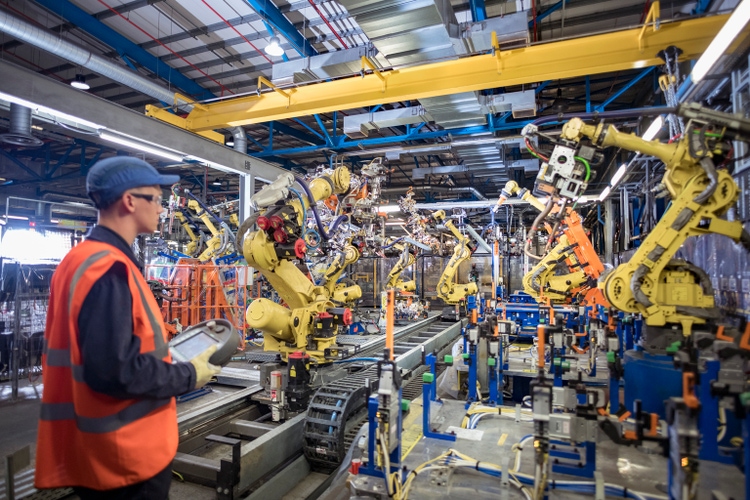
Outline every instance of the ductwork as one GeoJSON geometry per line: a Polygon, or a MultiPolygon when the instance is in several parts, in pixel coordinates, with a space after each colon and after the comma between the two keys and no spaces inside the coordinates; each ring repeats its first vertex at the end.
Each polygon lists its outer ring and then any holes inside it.
{"type": "Polygon", "coordinates": [[[241,125],[232,129],[234,144],[233,148],[237,151],[247,155],[247,136],[245,130],[241,125]]]}
{"type": "Polygon", "coordinates": [[[382,61],[378,61],[377,50],[372,44],[325,53],[320,55],[272,64],[272,82],[276,85],[298,84],[310,81],[323,80],[352,74],[361,71],[362,67],[361,57],[367,57],[377,66],[381,66],[382,61]]]}
{"type": "Polygon", "coordinates": [[[357,139],[368,137],[371,130],[375,130],[383,128],[407,125],[433,121],[431,117],[422,106],[411,106],[384,111],[345,116],[343,130],[345,135],[352,139],[357,139]]]}
{"type": "Polygon", "coordinates": [[[461,23],[459,29],[461,40],[467,53],[478,53],[487,52],[493,49],[492,42],[492,33],[495,32],[501,49],[520,45],[524,46],[529,43],[528,14],[524,11],[512,13],[507,13],[501,16],[488,19],[479,22],[461,23]]]}
{"type": "MultiPolygon", "coordinates": [[[[72,63],[86,68],[96,73],[142,93],[164,102],[171,103],[175,101],[175,93],[164,88],[157,83],[135,73],[126,67],[118,65],[107,59],[97,55],[86,49],[65,40],[58,35],[33,25],[3,10],[0,10],[0,31],[28,44],[33,45],[52,54],[56,55],[72,63]]],[[[192,107],[184,100],[180,99],[182,109],[188,111],[192,107]]]]}
{"type": "Polygon", "coordinates": [[[493,114],[511,112],[514,119],[527,118],[536,116],[536,94],[534,90],[524,91],[493,95],[486,97],[486,106],[493,114]]]}
{"type": "Polygon", "coordinates": [[[31,134],[31,130],[32,120],[31,115],[33,110],[15,103],[10,103],[10,110],[9,130],[7,133],[0,135],[0,141],[9,144],[25,147],[40,147],[44,142],[31,134]]]}
{"type": "MultiPolygon", "coordinates": [[[[459,40],[458,23],[449,0],[340,0],[381,54],[394,66],[422,63],[432,61],[454,59],[465,52],[463,45],[459,40]]],[[[486,117],[476,93],[468,92],[454,95],[423,99],[419,101],[436,122],[445,128],[486,124],[486,117]]]]}

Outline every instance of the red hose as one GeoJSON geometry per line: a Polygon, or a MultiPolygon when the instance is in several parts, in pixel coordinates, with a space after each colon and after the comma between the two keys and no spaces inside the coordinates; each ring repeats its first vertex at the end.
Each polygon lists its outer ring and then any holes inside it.
{"type": "Polygon", "coordinates": [[[345,42],[321,12],[315,4],[313,0],[308,0],[310,4],[318,14],[324,22],[336,37],[343,46],[345,48],[349,48],[345,42]]]}

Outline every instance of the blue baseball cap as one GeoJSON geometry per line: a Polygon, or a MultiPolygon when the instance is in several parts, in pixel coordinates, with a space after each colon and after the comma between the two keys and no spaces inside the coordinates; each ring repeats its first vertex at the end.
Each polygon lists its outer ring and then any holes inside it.
{"type": "Polygon", "coordinates": [[[160,185],[167,186],[177,183],[181,178],[177,175],[162,175],[152,166],[139,158],[124,156],[115,156],[97,162],[90,170],[86,179],[86,187],[88,196],[98,204],[106,207],[119,198],[126,190],[138,187],[160,185]],[[96,194],[96,200],[91,194],[96,194]]]}

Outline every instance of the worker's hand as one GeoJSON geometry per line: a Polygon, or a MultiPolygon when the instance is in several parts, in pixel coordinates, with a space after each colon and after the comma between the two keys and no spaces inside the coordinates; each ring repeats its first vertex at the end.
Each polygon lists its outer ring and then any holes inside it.
{"type": "Polygon", "coordinates": [[[200,355],[191,360],[190,363],[194,366],[196,374],[196,381],[194,389],[202,388],[206,384],[216,375],[221,372],[221,367],[209,363],[209,359],[216,350],[217,346],[213,345],[200,355]]]}

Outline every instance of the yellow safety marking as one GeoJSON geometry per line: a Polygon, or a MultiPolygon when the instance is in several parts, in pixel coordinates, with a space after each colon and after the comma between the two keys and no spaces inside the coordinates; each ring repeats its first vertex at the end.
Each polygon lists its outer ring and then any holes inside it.
{"type": "Polygon", "coordinates": [[[402,426],[403,430],[401,439],[402,447],[402,462],[416,445],[422,437],[421,420],[422,416],[421,397],[416,400],[412,401],[409,414],[403,419],[402,426]]]}
{"type": "Polygon", "coordinates": [[[508,434],[507,433],[503,433],[497,443],[498,446],[503,446],[508,436],[508,434]]]}
{"type": "Polygon", "coordinates": [[[402,461],[404,460],[417,444],[421,440],[422,436],[421,426],[415,424],[410,428],[406,430],[402,433],[402,461]]]}

